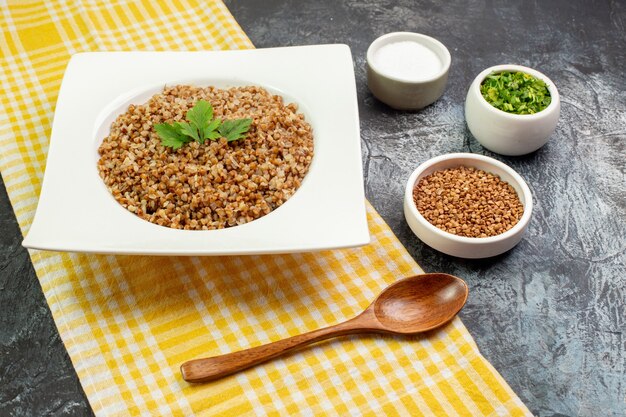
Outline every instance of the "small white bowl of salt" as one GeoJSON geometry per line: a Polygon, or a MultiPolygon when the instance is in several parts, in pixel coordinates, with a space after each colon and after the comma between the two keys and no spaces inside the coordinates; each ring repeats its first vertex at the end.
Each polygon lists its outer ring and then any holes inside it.
{"type": "Polygon", "coordinates": [[[368,87],[375,97],[393,108],[401,110],[417,110],[429,105],[438,99],[443,93],[446,85],[451,59],[448,49],[439,41],[431,37],[421,34],[409,32],[395,32],[378,37],[369,47],[367,53],[367,77],[368,87]]]}

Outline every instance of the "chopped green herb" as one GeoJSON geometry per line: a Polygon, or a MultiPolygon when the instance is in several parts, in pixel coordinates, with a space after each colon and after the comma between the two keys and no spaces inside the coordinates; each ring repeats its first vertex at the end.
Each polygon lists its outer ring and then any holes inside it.
{"type": "Polygon", "coordinates": [[[161,123],[154,126],[155,130],[161,139],[162,145],[176,150],[183,146],[184,144],[193,140],[202,144],[207,140],[216,140],[224,136],[228,142],[244,138],[252,123],[252,119],[248,118],[221,121],[220,119],[213,119],[213,110],[211,104],[204,100],[199,100],[186,114],[186,118],[187,122],[161,123]]]}
{"type": "Polygon", "coordinates": [[[533,114],[545,109],[551,103],[551,97],[546,85],[543,81],[523,72],[515,72],[503,71],[503,72],[492,74],[486,77],[482,83],[480,89],[483,96],[491,105],[505,112],[516,114],[533,114]]]}

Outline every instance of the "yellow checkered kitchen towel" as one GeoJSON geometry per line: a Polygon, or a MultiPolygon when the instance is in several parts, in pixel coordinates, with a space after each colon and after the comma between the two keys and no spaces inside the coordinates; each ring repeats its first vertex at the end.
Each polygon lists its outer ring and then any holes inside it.
{"type": "MultiPolygon", "coordinates": [[[[459,319],[429,337],[351,336],[325,342],[209,384],[191,385],[182,380],[178,366],[188,359],[225,353],[291,336],[350,318],[365,308],[388,283],[421,271],[376,212],[367,207],[372,243],[363,248],[276,256],[210,257],[169,257],[107,256],[30,251],[31,257],[54,318],[88,398],[97,415],[311,415],[526,415],[530,413],[481,354],[459,319]]],[[[43,175],[54,108],[63,72],[71,54],[86,51],[138,50],[197,50],[253,47],[222,3],[189,0],[87,1],[56,2],[21,0],[0,4],[1,22],[0,168],[21,229],[26,233],[34,215],[43,175]]]]}

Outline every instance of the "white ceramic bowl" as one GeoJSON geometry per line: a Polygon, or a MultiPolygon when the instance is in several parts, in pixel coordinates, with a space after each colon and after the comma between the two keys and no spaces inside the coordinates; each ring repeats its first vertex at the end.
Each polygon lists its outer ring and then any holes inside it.
{"type": "Polygon", "coordinates": [[[391,107],[401,110],[417,110],[427,106],[437,100],[443,94],[447,81],[451,60],[450,52],[442,43],[431,37],[421,34],[410,32],[394,32],[383,35],[372,42],[367,51],[366,62],[368,87],[374,96],[391,107]],[[431,50],[441,62],[441,67],[436,74],[422,79],[409,80],[397,77],[388,73],[376,62],[375,55],[380,48],[390,44],[404,41],[415,42],[431,50]]]}
{"type": "Polygon", "coordinates": [[[452,153],[432,158],[423,163],[412,173],[407,182],[404,201],[404,212],[407,223],[418,238],[431,247],[446,254],[463,258],[484,258],[494,256],[505,252],[512,248],[520,241],[528,226],[533,207],[532,196],[529,188],[521,176],[508,166],[503,163],[492,158],[481,155],[466,153],[452,153]],[[422,178],[436,171],[460,166],[473,167],[497,175],[502,180],[510,184],[516,191],[524,208],[523,215],[517,224],[502,234],[484,238],[473,238],[455,235],[444,231],[431,224],[419,213],[413,199],[413,192],[415,185],[422,178]]]}
{"type": "Polygon", "coordinates": [[[544,145],[555,130],[560,112],[560,100],[556,86],[547,76],[533,69],[518,65],[498,65],[486,69],[479,74],[470,85],[465,104],[465,115],[468,127],[474,137],[486,148],[494,152],[504,155],[522,155],[535,151],[544,145]],[[552,98],[550,105],[546,109],[531,115],[518,115],[505,112],[494,107],[485,100],[480,91],[480,85],[488,75],[503,71],[524,72],[545,82],[552,98]]]}

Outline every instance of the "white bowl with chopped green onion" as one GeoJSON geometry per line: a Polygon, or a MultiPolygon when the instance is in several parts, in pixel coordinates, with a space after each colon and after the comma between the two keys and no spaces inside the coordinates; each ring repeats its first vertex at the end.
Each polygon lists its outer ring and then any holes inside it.
{"type": "Polygon", "coordinates": [[[499,154],[515,156],[531,153],[546,144],[556,128],[560,113],[560,100],[556,86],[548,77],[538,71],[524,66],[508,64],[490,67],[481,72],[473,81],[468,91],[465,106],[465,116],[470,132],[484,147],[499,154]]]}

